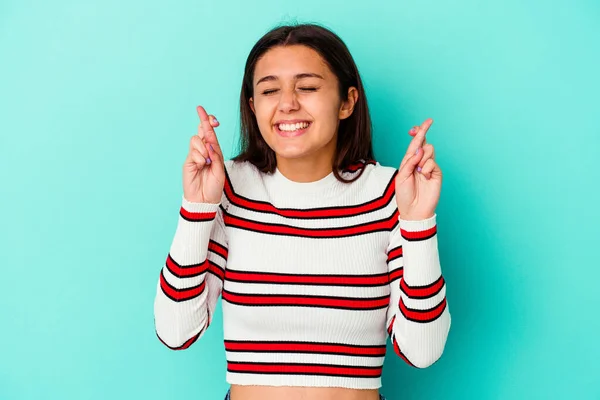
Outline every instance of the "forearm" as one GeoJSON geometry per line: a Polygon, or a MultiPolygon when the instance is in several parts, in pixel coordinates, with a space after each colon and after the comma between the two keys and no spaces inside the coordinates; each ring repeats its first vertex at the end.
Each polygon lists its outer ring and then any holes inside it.
{"type": "Polygon", "coordinates": [[[208,307],[207,303],[208,293],[206,278],[209,266],[207,258],[208,245],[215,220],[218,204],[209,204],[191,203],[183,198],[177,228],[165,264],[161,270],[157,286],[154,307],[155,328],[158,336],[166,345],[172,348],[186,348],[203,333],[209,322],[208,307]]]}
{"type": "Polygon", "coordinates": [[[403,277],[395,283],[398,287],[392,288],[399,294],[394,297],[398,300],[390,328],[395,350],[411,364],[417,367],[423,368],[432,364],[440,358],[443,352],[449,331],[451,321],[446,296],[446,286],[441,269],[438,251],[436,215],[427,219],[407,221],[400,219],[399,226],[403,247],[403,277]]]}

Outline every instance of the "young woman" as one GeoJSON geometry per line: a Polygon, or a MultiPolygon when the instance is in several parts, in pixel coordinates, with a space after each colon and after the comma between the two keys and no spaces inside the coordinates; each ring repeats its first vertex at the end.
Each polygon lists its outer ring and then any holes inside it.
{"type": "Polygon", "coordinates": [[[446,287],[439,263],[435,210],[439,199],[442,176],[433,148],[424,138],[433,120],[411,128],[412,140],[397,169],[384,166],[373,160],[370,119],[365,93],[356,65],[341,38],[317,24],[277,27],[259,40],[248,55],[240,98],[242,142],[240,155],[225,162],[214,129],[220,123],[200,105],[198,134],[193,136],[183,168],[183,195],[177,229],[158,283],[154,308],[156,333],[161,341],[171,349],[186,349],[209,327],[219,296],[222,301],[229,396],[232,400],[378,400],[387,334],[397,354],[410,365],[422,369],[439,359],[444,349],[451,321],[446,299],[446,287]]]}

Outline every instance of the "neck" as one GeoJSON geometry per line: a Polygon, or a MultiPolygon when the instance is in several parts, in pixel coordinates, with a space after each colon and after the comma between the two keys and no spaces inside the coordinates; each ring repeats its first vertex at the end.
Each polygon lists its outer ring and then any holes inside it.
{"type": "Polygon", "coordinates": [[[300,158],[283,158],[276,154],[277,163],[277,167],[281,174],[291,181],[302,183],[314,182],[322,179],[332,172],[333,160],[333,154],[323,152],[312,157],[300,158]]]}

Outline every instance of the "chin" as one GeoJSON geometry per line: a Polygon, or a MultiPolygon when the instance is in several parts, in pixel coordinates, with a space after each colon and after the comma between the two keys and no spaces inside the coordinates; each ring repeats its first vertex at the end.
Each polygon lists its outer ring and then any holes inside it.
{"type": "Polygon", "coordinates": [[[308,151],[297,149],[276,149],[274,150],[277,156],[282,158],[289,159],[300,159],[310,155],[311,153],[308,151]]]}
{"type": "Polygon", "coordinates": [[[282,143],[276,138],[273,146],[270,146],[279,157],[290,159],[294,159],[306,157],[314,152],[314,150],[304,144],[300,143],[282,143]]]}

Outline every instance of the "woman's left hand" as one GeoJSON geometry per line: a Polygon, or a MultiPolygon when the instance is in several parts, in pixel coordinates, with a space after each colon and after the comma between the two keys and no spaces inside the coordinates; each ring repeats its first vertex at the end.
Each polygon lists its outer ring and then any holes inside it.
{"type": "Polygon", "coordinates": [[[433,121],[430,117],[419,127],[415,127],[408,133],[414,136],[402,161],[395,182],[396,200],[401,220],[421,220],[430,218],[435,214],[435,210],[439,201],[442,181],[442,172],[434,159],[435,153],[432,145],[426,143],[426,134],[433,121]]]}

